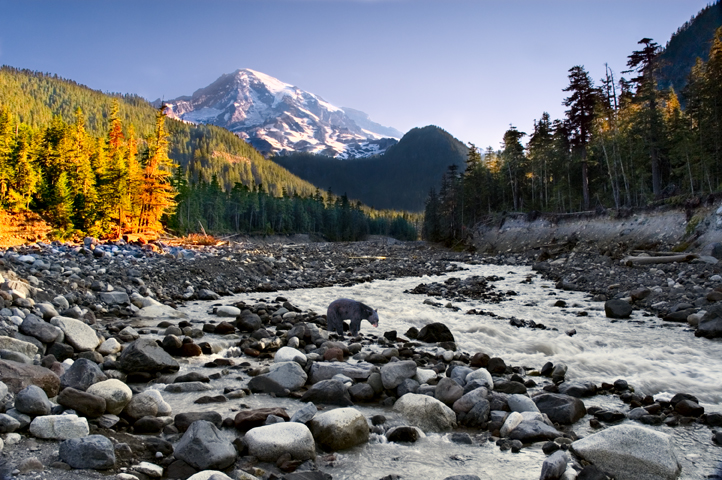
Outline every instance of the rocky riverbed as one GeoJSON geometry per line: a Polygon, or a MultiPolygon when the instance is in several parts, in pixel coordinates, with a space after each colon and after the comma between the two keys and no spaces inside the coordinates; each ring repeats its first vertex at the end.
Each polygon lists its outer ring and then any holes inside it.
{"type": "MultiPolygon", "coordinates": [[[[413,443],[441,431],[460,445],[492,445],[500,451],[540,451],[550,456],[536,464],[542,478],[678,478],[681,466],[667,436],[647,427],[697,425],[709,429],[709,443],[721,441],[722,414],[705,411],[691,391],[660,399],[638,394],[624,379],[612,378],[604,384],[568,379],[565,364],[511,365],[490,351],[459,351],[454,337],[442,322],[402,332],[387,331],[348,339],[326,334],[324,313],[299,309],[287,298],[273,296],[275,290],[363,284],[376,280],[454,273],[465,264],[531,265],[561,289],[588,291],[600,301],[616,301],[694,328],[714,318],[722,270],[712,257],[689,263],[626,267],[613,257],[579,249],[490,256],[449,251],[421,243],[400,243],[384,239],[349,244],[248,242],[192,249],[159,244],[140,246],[87,240],[83,245],[39,244],[4,251],[0,260],[0,335],[0,389],[5,388],[0,426],[4,440],[2,476],[26,475],[30,478],[102,478],[110,473],[120,478],[209,478],[208,470],[221,470],[232,478],[332,478],[335,453],[369,442],[413,443]],[[185,303],[200,300],[217,301],[211,322],[188,318],[178,308],[185,303]],[[255,291],[269,300],[255,303],[224,302],[224,295],[255,291]],[[602,396],[626,407],[586,408],[584,399],[602,396]],[[192,397],[188,411],[173,410],[171,395],[192,397]],[[365,417],[356,406],[387,408],[388,414],[365,417]],[[278,406],[252,409],[255,397],[278,406]],[[207,406],[230,412],[225,418],[207,406]]],[[[516,292],[494,289],[495,277],[437,282],[426,280],[414,290],[440,305],[466,297],[497,304],[516,292]]],[[[404,478],[391,470],[386,478],[404,478]]]]}

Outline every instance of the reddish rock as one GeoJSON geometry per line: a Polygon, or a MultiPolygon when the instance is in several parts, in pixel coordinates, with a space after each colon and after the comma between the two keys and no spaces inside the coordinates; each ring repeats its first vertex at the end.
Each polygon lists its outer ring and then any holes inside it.
{"type": "Polygon", "coordinates": [[[236,333],[235,332],[235,327],[230,323],[226,321],[224,321],[215,326],[215,334],[223,335],[236,333]]]}
{"type": "Polygon", "coordinates": [[[180,352],[180,356],[187,357],[191,357],[198,356],[202,355],[202,350],[200,346],[196,344],[192,343],[186,343],[181,346],[180,352]]]}
{"type": "Polygon", "coordinates": [[[48,397],[52,398],[58,394],[60,387],[60,380],[58,376],[50,370],[40,366],[24,364],[12,361],[0,360],[0,378],[7,386],[10,391],[15,394],[29,385],[35,385],[43,389],[48,397]]]}
{"type": "Polygon", "coordinates": [[[490,356],[485,353],[481,352],[477,352],[470,360],[470,367],[482,368],[487,367],[488,363],[489,365],[490,356]]]}
{"type": "Polygon", "coordinates": [[[343,362],[344,357],[343,356],[343,351],[338,348],[329,348],[324,354],[324,361],[336,361],[343,362]]]}
{"type": "Polygon", "coordinates": [[[237,429],[244,431],[246,431],[256,427],[264,425],[268,416],[273,415],[283,418],[286,422],[291,419],[285,409],[277,407],[273,408],[263,408],[259,409],[242,411],[237,414],[234,420],[234,424],[237,429]]]}

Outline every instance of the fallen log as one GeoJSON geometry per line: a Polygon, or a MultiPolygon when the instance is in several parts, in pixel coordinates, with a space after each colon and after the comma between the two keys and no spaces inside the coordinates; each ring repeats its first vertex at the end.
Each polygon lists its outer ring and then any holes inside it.
{"type": "Polygon", "coordinates": [[[660,256],[655,257],[651,256],[625,257],[621,262],[621,264],[628,266],[652,264],[682,262],[689,262],[700,257],[695,254],[684,254],[682,255],[660,256]]]}

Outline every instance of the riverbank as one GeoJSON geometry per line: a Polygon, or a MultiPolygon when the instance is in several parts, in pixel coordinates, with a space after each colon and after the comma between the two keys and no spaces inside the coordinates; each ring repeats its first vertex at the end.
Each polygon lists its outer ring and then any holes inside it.
{"type": "MultiPolygon", "coordinates": [[[[296,240],[279,243],[249,241],[203,248],[101,244],[90,240],[82,246],[41,244],[3,252],[0,268],[6,281],[2,297],[3,335],[36,346],[45,366],[62,375],[71,367],[61,352],[70,353],[69,359],[89,359],[97,363],[105,376],[130,385],[136,398],[163,369],[142,372],[123,364],[119,350],[112,353],[101,346],[114,340],[126,350],[138,338],[157,338],[179,363],[181,371],[163,381],[170,384],[189,371],[188,354],[214,360],[204,367],[214,382],[235,373],[245,381],[215,393],[196,393],[218,401],[269,395],[253,389],[271,389],[274,395],[293,400],[287,414],[303,407],[296,399],[314,390],[313,368],[329,368],[351,380],[339,379],[346,393],[332,392],[335,397],[348,395],[354,403],[393,404],[407,392],[398,390],[401,383],[445,399],[448,408],[456,404],[438,391],[459,390],[447,381],[458,367],[488,373],[496,387],[476,385],[487,390],[481,397],[489,403],[485,427],[473,426],[478,435],[470,436],[471,445],[480,446],[500,439],[499,447],[539,449],[540,445],[502,435],[500,431],[510,414],[509,395],[533,396],[542,392],[558,394],[563,376],[542,370],[543,365],[509,365],[500,357],[504,370],[484,364],[483,347],[466,353],[444,349],[450,340],[437,338],[430,344],[413,338],[413,330],[385,334],[383,315],[379,335],[365,335],[349,341],[326,343],[323,314],[295,308],[292,299],[276,299],[273,291],[328,287],[335,285],[362,286],[372,281],[419,277],[461,273],[455,261],[468,264],[531,265],[563,287],[593,292],[598,300],[631,297],[631,292],[644,278],[661,284],[651,287],[657,302],[636,306],[645,309],[664,301],[670,304],[694,293],[698,297],[717,285],[718,266],[707,262],[641,268],[618,265],[616,259],[573,248],[550,253],[542,263],[535,252],[491,256],[449,251],[421,243],[402,243],[384,239],[348,244],[319,244],[296,240]],[[59,349],[57,335],[51,343],[37,339],[41,329],[21,328],[30,313],[49,320],[58,314],[90,326],[104,341],[90,348],[59,349]],[[263,303],[236,303],[226,322],[217,312],[210,321],[175,315],[181,305],[206,299],[229,308],[225,295],[245,292],[269,299],[263,303]],[[308,378],[282,387],[261,379],[262,386],[249,387],[252,378],[267,379],[282,348],[292,347],[305,357],[290,360],[297,363],[308,378]],[[381,374],[386,364],[405,370],[398,385],[377,391],[370,375],[381,374]],[[366,364],[366,377],[357,377],[349,367],[359,362],[366,364]],[[235,354],[218,358],[225,345],[236,344],[235,354]],[[675,285],[662,285],[658,278],[675,277],[675,285]],[[56,363],[39,352],[58,354],[56,363]],[[663,272],[661,277],[649,271],[654,268],[663,272]]],[[[169,468],[178,459],[169,453],[181,438],[177,417],[167,420],[161,403],[145,423],[158,430],[152,436],[136,436],[143,427],[124,409],[109,429],[100,423],[113,418],[90,416],[90,430],[115,438],[116,452],[132,451],[115,465],[113,472],[151,478],[138,466],[141,459],[160,466],[165,477],[178,471],[169,468]]],[[[595,384],[595,398],[611,395],[646,411],[634,413],[650,422],[709,423],[706,418],[676,411],[678,401],[638,398],[609,378],[609,385],[595,384]]],[[[57,443],[22,433],[18,446],[8,445],[4,453],[9,473],[33,455],[52,467],[55,478],[77,478],[78,471],[59,470],[68,462],[58,462],[57,443]]],[[[479,280],[444,282],[430,301],[438,304],[439,317],[443,323],[445,304],[460,297],[494,292],[495,279],[490,278],[486,289],[479,280]]],[[[549,439],[560,447],[576,440],[577,432],[592,433],[576,424],[570,432],[555,422],[541,422],[548,426],[549,439]]],[[[616,422],[632,414],[610,420],[616,415],[603,408],[591,416],[598,422],[616,422]]],[[[378,439],[389,439],[391,424],[371,432],[378,439]]],[[[60,343],[69,344],[73,335],[65,324],[56,322],[67,338],[60,343]]],[[[265,465],[265,475],[284,475],[279,462],[274,469],[265,465]]],[[[296,367],[283,379],[304,377],[296,367]]],[[[462,394],[468,378],[457,378],[462,394]]],[[[318,452],[321,463],[334,461],[318,452]]],[[[251,461],[244,470],[257,472],[251,461]]],[[[324,396],[317,404],[334,403],[324,396]]],[[[232,417],[226,428],[237,428],[232,417]]],[[[239,444],[241,456],[248,452],[239,444]]]]}

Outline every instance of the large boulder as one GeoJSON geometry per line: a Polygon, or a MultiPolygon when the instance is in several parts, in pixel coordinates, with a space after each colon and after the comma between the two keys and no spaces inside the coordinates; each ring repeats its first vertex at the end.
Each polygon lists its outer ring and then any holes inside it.
{"type": "Polygon", "coordinates": [[[633,309],[631,305],[627,302],[623,300],[616,299],[612,299],[605,302],[604,308],[605,310],[605,314],[608,318],[621,319],[629,318],[631,314],[633,309]]]}
{"type": "Polygon", "coordinates": [[[249,454],[264,462],[275,462],[282,454],[289,453],[294,460],[306,460],[315,458],[315,443],[312,433],[306,425],[295,422],[286,422],[257,427],[247,432],[244,438],[249,450],[249,454]]]}
{"type": "Polygon", "coordinates": [[[435,398],[447,405],[452,405],[463,396],[463,389],[454,379],[447,377],[443,377],[438,383],[434,394],[435,398]]]}
{"type": "Polygon", "coordinates": [[[36,417],[31,423],[29,429],[31,434],[39,438],[46,439],[67,440],[65,439],[85,437],[89,434],[89,426],[86,418],[80,417],[76,415],[49,415],[36,417]]]}
{"type": "Polygon", "coordinates": [[[562,478],[562,476],[566,470],[569,459],[566,452],[558,450],[544,460],[540,477],[540,480],[558,480],[562,478]]]}
{"type": "Polygon", "coordinates": [[[288,390],[293,391],[297,390],[304,386],[308,378],[306,373],[299,363],[292,361],[287,361],[285,362],[275,363],[270,366],[270,372],[264,375],[265,377],[269,378],[288,390]]]}
{"type": "Polygon", "coordinates": [[[106,403],[106,412],[112,414],[117,415],[121,413],[125,407],[130,401],[132,397],[132,391],[126,384],[119,380],[115,379],[110,379],[105,381],[96,383],[87,389],[87,393],[99,396],[105,399],[106,403]]]}
{"type": "Polygon", "coordinates": [[[525,395],[517,394],[513,394],[509,396],[507,402],[509,407],[511,411],[516,412],[535,412],[539,413],[540,411],[536,404],[532,399],[525,395]]]}
{"type": "Polygon", "coordinates": [[[400,412],[410,425],[419,427],[425,432],[441,432],[450,430],[456,427],[456,416],[453,410],[440,401],[428,395],[408,393],[398,400],[394,405],[394,410],[400,412]]]}
{"type": "Polygon", "coordinates": [[[145,372],[153,374],[160,372],[174,372],[179,370],[179,364],[161,347],[152,338],[143,337],[133,342],[125,348],[119,358],[120,367],[123,371],[130,372],[145,372]]]}
{"type": "Polygon", "coordinates": [[[455,340],[452,333],[447,326],[442,323],[436,322],[437,323],[432,323],[425,326],[419,331],[417,340],[429,343],[446,342],[454,342],[455,340]]]}
{"type": "Polygon", "coordinates": [[[394,389],[406,379],[416,376],[417,366],[413,360],[407,360],[405,361],[394,362],[383,365],[380,370],[382,383],[385,389],[394,389]]]}
{"type": "Polygon", "coordinates": [[[90,435],[82,438],[75,438],[66,440],[61,443],[59,449],[59,455],[62,461],[76,469],[88,469],[103,470],[115,467],[116,458],[113,444],[107,437],[100,435],[90,435]]]}
{"type": "Polygon", "coordinates": [[[95,362],[84,358],[79,358],[64,372],[60,378],[62,388],[70,387],[77,390],[86,391],[92,384],[107,380],[107,377],[95,362]]]}
{"type": "Polygon", "coordinates": [[[301,397],[301,401],[306,402],[311,402],[331,405],[348,406],[353,405],[348,390],[342,381],[335,379],[321,381],[315,384],[301,397]]]}
{"type": "Polygon", "coordinates": [[[174,456],[199,470],[216,469],[224,469],[235,462],[237,455],[235,448],[229,440],[223,437],[217,427],[208,421],[198,420],[188,428],[174,450],[174,456]]]}
{"type": "Polygon", "coordinates": [[[0,360],[0,377],[11,393],[15,394],[29,385],[36,385],[43,389],[49,398],[56,396],[60,388],[60,380],[58,376],[50,370],[41,366],[31,365],[10,361],[0,360]]]}
{"type": "Polygon", "coordinates": [[[578,398],[568,395],[549,393],[543,393],[532,398],[541,413],[546,414],[552,422],[562,424],[569,425],[574,423],[586,415],[586,409],[584,403],[578,398]]]}
{"type": "Polygon", "coordinates": [[[51,324],[61,329],[65,336],[65,342],[72,346],[78,352],[94,350],[99,345],[101,341],[93,328],[79,320],[68,317],[59,316],[51,318],[51,324]]]}
{"type": "Polygon", "coordinates": [[[586,397],[595,395],[597,391],[597,386],[593,382],[587,381],[576,381],[572,382],[566,381],[558,385],[559,393],[575,397],[586,397]]]}
{"type": "Polygon", "coordinates": [[[357,410],[353,408],[339,408],[324,413],[318,414],[309,422],[310,429],[316,442],[325,449],[331,451],[343,450],[368,441],[369,435],[369,427],[366,418],[357,410]]]}
{"type": "Polygon", "coordinates": [[[617,480],[673,480],[677,478],[681,470],[670,437],[663,433],[635,425],[624,424],[610,427],[602,431],[588,436],[572,443],[571,448],[579,457],[591,463],[612,476],[617,480]]]}

